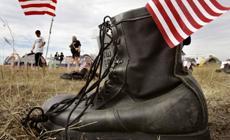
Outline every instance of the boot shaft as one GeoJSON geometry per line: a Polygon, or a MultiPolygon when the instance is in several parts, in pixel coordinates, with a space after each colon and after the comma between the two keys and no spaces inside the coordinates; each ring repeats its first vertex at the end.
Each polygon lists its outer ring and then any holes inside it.
{"type": "Polygon", "coordinates": [[[151,98],[160,95],[165,92],[169,91],[181,83],[181,80],[175,76],[175,72],[182,74],[187,74],[183,69],[181,61],[181,47],[170,48],[165,41],[150,15],[144,7],[139,9],[124,13],[113,18],[112,22],[114,26],[113,31],[113,35],[119,44],[117,46],[117,58],[114,70],[111,73],[111,79],[115,81],[115,83],[119,83],[126,86],[125,90],[129,92],[132,97],[139,98],[151,98]]]}
{"type": "Polygon", "coordinates": [[[187,39],[179,45],[173,48],[169,47],[166,42],[163,38],[161,33],[152,19],[150,15],[145,8],[138,9],[123,13],[114,17],[112,21],[113,26],[113,34],[114,40],[118,41],[117,50],[117,54],[113,70],[110,74],[109,77],[107,89],[111,89],[111,93],[114,95],[108,100],[114,99],[114,102],[116,102],[115,97],[118,96],[119,97],[127,94],[135,100],[141,100],[150,99],[159,96],[163,95],[176,87],[181,84],[184,84],[187,88],[193,92],[200,104],[200,107],[202,114],[201,126],[206,126],[208,119],[206,101],[203,94],[201,89],[195,79],[189,74],[187,70],[183,67],[182,62],[181,54],[183,45],[187,45],[191,42],[190,38],[187,39]]]}

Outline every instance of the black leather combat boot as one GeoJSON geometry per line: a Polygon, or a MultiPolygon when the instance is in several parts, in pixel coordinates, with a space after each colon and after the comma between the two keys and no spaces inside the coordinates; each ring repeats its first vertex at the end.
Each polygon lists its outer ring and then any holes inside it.
{"type": "MultiPolygon", "coordinates": [[[[104,73],[109,73],[107,78],[100,88],[95,88],[106,76],[106,74],[99,76],[99,80],[92,84],[86,83],[87,86],[83,87],[78,96],[72,95],[60,95],[47,100],[43,107],[49,120],[44,126],[49,130],[53,130],[63,128],[67,131],[57,134],[57,139],[88,140],[210,140],[209,131],[207,125],[208,120],[206,103],[202,92],[198,84],[188,72],[183,68],[181,58],[181,50],[183,43],[174,48],[170,48],[166,43],[150,15],[145,8],[129,11],[113,17],[110,22],[106,20],[100,27],[104,34],[100,34],[102,42],[106,35],[110,41],[103,44],[104,50],[111,47],[114,55],[109,62],[108,67],[104,73]]],[[[98,55],[103,55],[104,51],[100,51],[98,55]]],[[[95,72],[98,67],[90,72],[95,72]]],[[[96,58],[95,63],[99,63],[96,58]]],[[[92,79],[89,75],[88,80],[92,79]]]]}

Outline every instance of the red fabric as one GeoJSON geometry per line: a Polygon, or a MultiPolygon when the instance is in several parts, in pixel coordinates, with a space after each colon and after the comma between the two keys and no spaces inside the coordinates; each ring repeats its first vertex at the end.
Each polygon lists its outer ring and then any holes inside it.
{"type": "Polygon", "coordinates": [[[46,14],[51,16],[55,16],[55,12],[56,8],[57,0],[32,0],[34,1],[30,0],[19,0],[19,2],[21,6],[24,11],[24,13],[26,16],[31,15],[42,15],[46,14]]]}

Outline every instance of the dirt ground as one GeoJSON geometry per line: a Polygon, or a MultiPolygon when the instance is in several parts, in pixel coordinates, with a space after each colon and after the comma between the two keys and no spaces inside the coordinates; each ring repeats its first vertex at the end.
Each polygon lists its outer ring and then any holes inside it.
{"type": "MultiPolygon", "coordinates": [[[[21,125],[20,120],[26,113],[31,108],[35,106],[39,106],[47,99],[59,93],[71,93],[76,94],[83,85],[85,81],[66,81],[59,78],[60,73],[68,71],[67,69],[43,69],[37,70],[29,68],[16,68],[6,67],[0,66],[0,120],[0,140],[34,140],[36,139],[33,133],[26,133],[21,125]]],[[[211,134],[213,140],[230,140],[230,74],[216,73],[215,70],[219,66],[215,64],[216,65],[206,65],[202,67],[198,67],[194,69],[193,74],[197,80],[200,84],[203,90],[206,97],[207,101],[209,116],[209,126],[211,134]]]]}

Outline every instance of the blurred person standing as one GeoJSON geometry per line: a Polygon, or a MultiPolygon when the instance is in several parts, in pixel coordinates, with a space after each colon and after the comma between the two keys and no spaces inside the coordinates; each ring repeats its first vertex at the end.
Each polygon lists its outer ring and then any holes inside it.
{"type": "Polygon", "coordinates": [[[70,47],[70,49],[71,51],[74,64],[76,64],[76,68],[79,69],[80,54],[80,50],[81,44],[79,40],[78,41],[76,36],[73,36],[72,38],[72,42],[69,47],[70,47]]]}
{"type": "Polygon", "coordinates": [[[54,56],[54,59],[58,61],[59,59],[59,55],[57,51],[54,56]]]}
{"type": "Polygon", "coordinates": [[[35,64],[36,68],[38,66],[42,67],[42,63],[41,59],[43,52],[43,51],[45,44],[44,38],[41,36],[41,34],[40,30],[36,30],[35,33],[35,34],[37,38],[36,38],[32,47],[31,53],[32,52],[36,53],[35,54],[35,64]]]}
{"type": "Polygon", "coordinates": [[[64,55],[62,51],[60,55],[59,56],[59,60],[61,64],[64,59],[64,55]]]}

